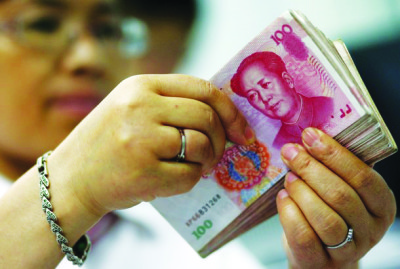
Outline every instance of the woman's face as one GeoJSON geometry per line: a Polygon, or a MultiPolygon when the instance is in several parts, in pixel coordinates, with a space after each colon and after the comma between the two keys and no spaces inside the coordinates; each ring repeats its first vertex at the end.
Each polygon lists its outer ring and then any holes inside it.
{"type": "Polygon", "coordinates": [[[97,39],[96,35],[109,35],[113,25],[119,19],[112,7],[113,0],[12,0],[0,4],[0,23],[12,27],[0,31],[0,172],[6,159],[17,159],[22,162],[32,162],[45,151],[55,148],[66,136],[116,85],[120,80],[127,76],[122,58],[114,56],[116,50],[111,50],[97,39]],[[53,45],[59,43],[49,43],[49,49],[36,36],[51,35],[64,26],[77,30],[77,35],[66,45],[53,45]],[[45,47],[40,49],[38,43],[45,47]]]}
{"type": "MultiPolygon", "coordinates": [[[[296,106],[296,94],[291,83],[290,77],[278,76],[274,73],[270,72],[264,68],[263,64],[256,63],[244,69],[241,78],[241,83],[250,104],[265,115],[271,118],[286,121],[290,120],[296,112],[292,110],[298,106],[296,106]]],[[[286,75],[285,71],[283,75],[286,75]]]]}

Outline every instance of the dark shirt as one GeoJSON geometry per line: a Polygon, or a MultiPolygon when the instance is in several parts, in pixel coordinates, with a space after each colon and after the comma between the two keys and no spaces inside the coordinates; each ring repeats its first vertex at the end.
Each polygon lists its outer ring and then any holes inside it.
{"type": "Polygon", "coordinates": [[[298,119],[295,123],[286,123],[282,122],[282,125],[278,133],[273,142],[273,147],[280,148],[287,143],[297,143],[302,144],[301,134],[304,129],[308,127],[315,127],[319,129],[323,130],[323,126],[329,121],[331,116],[333,112],[334,104],[333,99],[328,97],[310,97],[310,98],[300,95],[302,99],[301,113],[298,119]]]}

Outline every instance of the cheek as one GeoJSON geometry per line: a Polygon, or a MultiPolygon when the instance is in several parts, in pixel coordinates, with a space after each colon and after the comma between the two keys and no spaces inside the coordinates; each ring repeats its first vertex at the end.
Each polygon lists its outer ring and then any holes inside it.
{"type": "Polygon", "coordinates": [[[264,104],[260,99],[256,100],[258,99],[254,100],[248,100],[249,103],[254,107],[259,110],[264,110],[266,109],[266,105],[264,105],[264,104]]]}
{"type": "Polygon", "coordinates": [[[135,74],[135,69],[136,63],[135,65],[132,59],[124,59],[120,57],[116,57],[114,58],[110,58],[108,61],[107,67],[108,67],[107,71],[106,71],[108,75],[107,80],[108,83],[110,83],[110,87],[101,87],[99,88],[104,88],[108,90],[106,93],[107,94],[116,86],[123,80],[135,74]]]}
{"type": "Polygon", "coordinates": [[[293,95],[286,95],[284,100],[283,104],[286,110],[287,109],[295,108],[295,100],[293,95]]]}
{"type": "MultiPolygon", "coordinates": [[[[29,79],[19,78],[21,79],[11,79],[13,76],[5,77],[3,72],[0,76],[0,125],[3,130],[14,130],[19,128],[24,129],[26,128],[22,126],[39,125],[43,107],[42,96],[41,92],[35,92],[35,87],[31,84],[29,79]]],[[[29,130],[20,130],[24,132],[29,130]]]]}
{"type": "Polygon", "coordinates": [[[260,100],[259,101],[253,102],[251,102],[249,101],[251,105],[263,114],[271,118],[275,119],[276,117],[275,113],[269,109],[269,107],[260,100]]]}
{"type": "Polygon", "coordinates": [[[285,114],[286,114],[291,110],[292,106],[292,104],[287,102],[282,102],[281,104],[280,113],[284,115],[285,114]]]}
{"type": "Polygon", "coordinates": [[[27,149],[31,147],[30,140],[35,139],[35,134],[39,132],[43,125],[44,103],[44,87],[48,77],[51,76],[54,69],[53,62],[48,59],[46,55],[36,56],[21,49],[8,50],[4,50],[4,47],[0,47],[0,143],[2,148],[12,148],[11,151],[15,151],[17,147],[27,149]]]}
{"type": "Polygon", "coordinates": [[[37,71],[36,72],[31,69],[21,68],[17,70],[11,68],[4,73],[0,68],[0,88],[1,94],[0,106],[4,109],[2,119],[7,120],[3,117],[11,117],[15,120],[19,118],[25,121],[35,121],[40,120],[34,118],[39,116],[42,105],[43,93],[41,90],[41,76],[38,76],[37,71]]]}
{"type": "Polygon", "coordinates": [[[25,152],[32,152],[32,145],[39,145],[37,142],[31,143],[35,138],[41,127],[41,113],[34,95],[33,96],[18,94],[18,92],[6,93],[3,90],[0,94],[0,108],[0,146],[3,151],[15,153],[19,155],[26,154],[25,152]]]}
{"type": "Polygon", "coordinates": [[[45,81],[55,70],[54,61],[44,54],[35,54],[27,50],[20,49],[6,50],[3,47],[0,51],[0,86],[2,89],[7,88],[8,92],[17,91],[20,95],[33,94],[41,94],[40,89],[45,81]]]}
{"type": "Polygon", "coordinates": [[[163,74],[172,72],[185,52],[185,43],[189,29],[178,22],[175,23],[167,20],[157,20],[151,19],[155,21],[149,25],[150,38],[147,52],[144,55],[137,58],[133,58],[130,62],[130,66],[127,68],[132,73],[129,75],[140,74],[163,74]]]}

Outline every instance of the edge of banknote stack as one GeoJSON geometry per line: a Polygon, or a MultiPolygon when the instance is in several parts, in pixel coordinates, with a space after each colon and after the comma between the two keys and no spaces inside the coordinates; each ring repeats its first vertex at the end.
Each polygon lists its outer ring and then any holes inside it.
{"type": "Polygon", "coordinates": [[[326,38],[322,32],[312,25],[310,21],[299,11],[290,10],[291,15],[305,30],[325,55],[340,75],[345,81],[349,89],[353,90],[353,94],[363,103],[369,113],[365,119],[361,120],[358,124],[346,129],[334,138],[351,151],[366,163],[371,165],[384,159],[395,153],[398,149],[396,144],[390,132],[382,118],[367,89],[355,65],[347,48],[342,40],[338,40],[332,41],[326,38]]]}

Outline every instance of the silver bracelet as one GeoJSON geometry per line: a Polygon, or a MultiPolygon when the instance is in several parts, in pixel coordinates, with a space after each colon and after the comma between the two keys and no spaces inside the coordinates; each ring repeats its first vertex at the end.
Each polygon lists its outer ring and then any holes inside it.
{"type": "Polygon", "coordinates": [[[42,156],[37,159],[37,165],[39,176],[40,197],[42,202],[42,209],[45,213],[52,232],[55,234],[57,242],[60,246],[62,251],[66,255],[67,259],[75,265],[81,266],[87,258],[89,251],[91,247],[91,242],[89,238],[86,234],[82,236],[72,248],[68,246],[68,241],[63,234],[63,230],[57,223],[57,218],[53,211],[53,207],[50,201],[50,196],[49,187],[50,183],[48,178],[47,161],[48,156],[51,154],[51,150],[42,156]]]}

